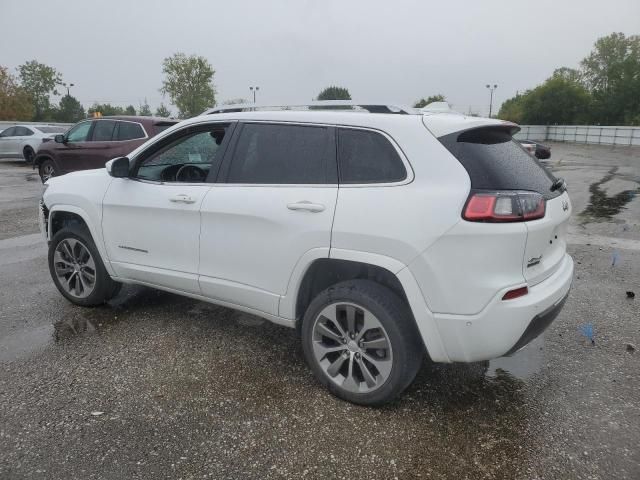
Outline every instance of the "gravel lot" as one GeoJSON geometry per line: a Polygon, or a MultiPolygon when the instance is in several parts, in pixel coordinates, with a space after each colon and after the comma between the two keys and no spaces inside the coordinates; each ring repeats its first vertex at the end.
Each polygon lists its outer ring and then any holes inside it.
{"type": "Polygon", "coordinates": [[[414,384],[399,401],[381,409],[362,408],[339,401],[321,389],[305,366],[295,332],[244,314],[145,288],[125,287],[119,297],[104,307],[87,310],[72,306],[59,295],[48,275],[45,245],[37,233],[36,204],[43,190],[38,178],[23,162],[0,160],[0,479],[71,479],[175,478],[188,479],[342,478],[565,479],[640,479],[640,299],[628,299],[625,291],[640,291],[640,148],[553,144],[551,164],[556,174],[567,179],[575,211],[570,231],[570,251],[576,262],[576,280],[563,312],[544,335],[514,357],[480,364],[425,365],[414,384]],[[580,333],[584,325],[593,325],[594,344],[580,333]]]}

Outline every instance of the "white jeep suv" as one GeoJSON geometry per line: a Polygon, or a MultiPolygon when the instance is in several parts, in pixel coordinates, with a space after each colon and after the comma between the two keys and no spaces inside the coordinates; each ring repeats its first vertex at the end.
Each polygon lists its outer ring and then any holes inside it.
{"type": "Polygon", "coordinates": [[[127,156],[110,161],[105,169],[76,172],[50,179],[40,208],[41,227],[49,244],[49,268],[55,285],[66,299],[80,306],[97,306],[116,295],[122,282],[145,285],[248,312],[282,325],[299,328],[305,357],[318,380],[334,394],[349,401],[367,405],[382,404],[397,396],[413,381],[425,354],[434,362],[473,362],[512,354],[541,333],[557,315],[569,293],[574,263],[566,251],[566,229],[572,208],[562,180],[554,178],[511,137],[519,128],[512,123],[445,112],[424,112],[379,105],[328,105],[309,109],[225,107],[182,122],[154,137],[127,156]]]}

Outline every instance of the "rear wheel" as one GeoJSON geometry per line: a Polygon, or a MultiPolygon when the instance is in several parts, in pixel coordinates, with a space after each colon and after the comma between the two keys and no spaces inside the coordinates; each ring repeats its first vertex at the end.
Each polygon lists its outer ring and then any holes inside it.
{"type": "Polygon", "coordinates": [[[31,164],[32,163],[35,156],[35,153],[31,146],[26,146],[23,150],[23,156],[26,162],[31,164]]]}
{"type": "Polygon", "coordinates": [[[395,293],[373,282],[365,280],[353,280],[339,283],[320,293],[311,303],[304,317],[302,327],[302,340],[305,357],[317,379],[339,398],[362,405],[381,405],[395,398],[413,381],[423,359],[423,347],[409,308],[395,293]]]}
{"type": "Polygon", "coordinates": [[[43,184],[50,178],[58,175],[54,162],[48,159],[42,162],[39,167],[39,174],[43,184]]]}
{"type": "Polygon", "coordinates": [[[55,285],[63,296],[73,303],[82,306],[94,306],[99,305],[112,298],[119,292],[121,284],[112,280],[107,272],[91,237],[86,228],[75,226],[65,227],[56,233],[50,243],[48,258],[50,273],[55,285]]]}

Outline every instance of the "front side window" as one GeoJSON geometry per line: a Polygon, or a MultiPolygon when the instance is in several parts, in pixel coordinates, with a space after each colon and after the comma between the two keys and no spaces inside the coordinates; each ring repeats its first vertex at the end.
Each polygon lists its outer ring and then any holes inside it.
{"type": "Polygon", "coordinates": [[[397,182],[405,179],[407,175],[405,167],[397,151],[386,137],[377,132],[367,130],[347,129],[339,129],[338,136],[338,155],[340,182],[350,184],[377,183],[388,183],[397,182]]]}
{"type": "Polygon", "coordinates": [[[165,182],[181,182],[196,183],[205,182],[211,170],[216,174],[221,161],[221,145],[227,133],[228,125],[217,124],[204,127],[195,127],[179,133],[165,140],[159,148],[141,161],[137,170],[136,178],[147,180],[165,182]]]}
{"type": "Polygon", "coordinates": [[[74,127],[68,132],[67,137],[67,142],[82,142],[86,141],[91,127],[91,122],[82,122],[74,127]]]}
{"type": "Polygon", "coordinates": [[[138,139],[145,138],[145,133],[141,125],[137,123],[122,121],[118,122],[117,135],[117,140],[122,141],[138,139]]]}
{"type": "Polygon", "coordinates": [[[329,127],[273,124],[250,124],[243,125],[233,157],[227,181],[229,183],[270,184],[322,184],[329,183],[327,176],[329,162],[334,162],[334,145],[329,127]]]}
{"type": "Polygon", "coordinates": [[[111,141],[116,122],[112,120],[96,120],[93,132],[93,136],[92,140],[97,142],[104,141],[111,141]]]}

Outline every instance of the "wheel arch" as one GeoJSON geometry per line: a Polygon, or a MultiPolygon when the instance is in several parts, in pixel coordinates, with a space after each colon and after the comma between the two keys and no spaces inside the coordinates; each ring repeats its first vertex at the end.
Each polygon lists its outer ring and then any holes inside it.
{"type": "Polygon", "coordinates": [[[56,232],[68,225],[82,225],[87,229],[101,257],[103,263],[108,273],[113,276],[115,275],[105,251],[101,233],[98,229],[99,226],[94,225],[86,211],[76,206],[70,205],[54,205],[49,210],[47,222],[47,241],[50,242],[56,232]]]}
{"type": "Polygon", "coordinates": [[[426,352],[433,361],[446,362],[450,361],[443,346],[434,317],[428,308],[421,291],[409,270],[401,263],[393,259],[364,252],[360,255],[352,254],[341,254],[339,259],[334,257],[334,249],[331,249],[331,256],[316,258],[308,262],[305,268],[298,277],[294,287],[289,289],[290,295],[284,303],[281,299],[280,316],[296,319],[296,327],[300,326],[303,315],[313,298],[319,293],[330,286],[345,280],[364,279],[373,281],[396,293],[401,300],[407,303],[413,315],[416,327],[420,333],[426,352]]]}
{"type": "Polygon", "coordinates": [[[39,168],[42,163],[46,160],[51,160],[57,168],[58,168],[57,164],[55,160],[51,155],[47,154],[40,154],[36,153],[36,154],[33,161],[33,168],[39,168]]]}

